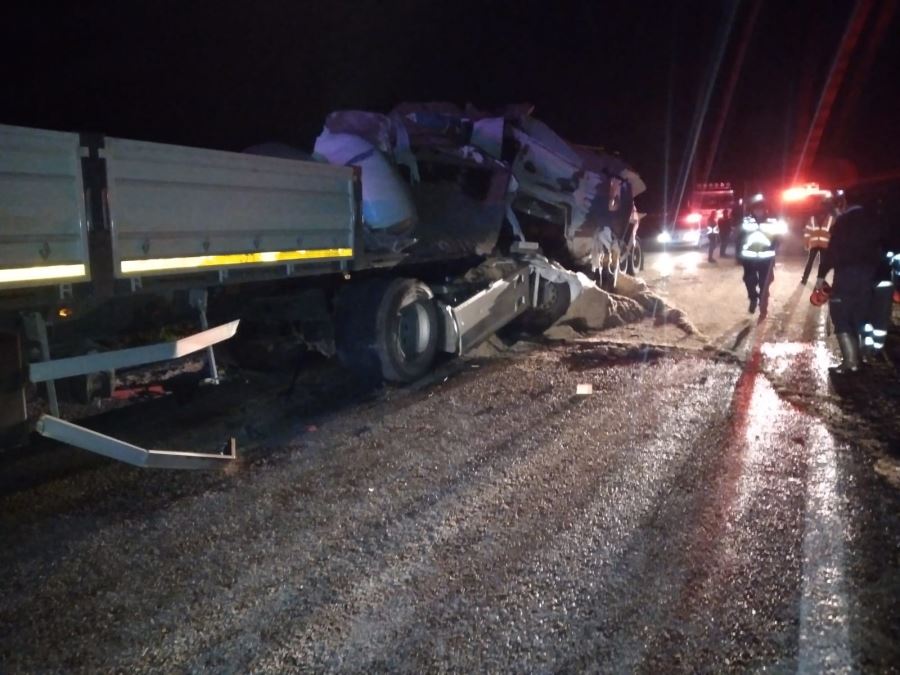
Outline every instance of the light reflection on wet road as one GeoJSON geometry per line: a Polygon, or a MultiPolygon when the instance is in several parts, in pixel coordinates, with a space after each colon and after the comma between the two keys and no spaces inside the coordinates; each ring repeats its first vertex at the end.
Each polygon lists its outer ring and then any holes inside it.
{"type": "MultiPolygon", "coordinates": [[[[839,479],[834,438],[822,422],[784,401],[776,392],[769,381],[759,373],[760,356],[773,376],[783,376],[790,371],[801,377],[812,395],[825,395],[829,386],[827,370],[831,357],[824,341],[824,314],[819,314],[816,333],[811,342],[793,342],[763,341],[755,345],[745,367],[745,376],[753,381],[746,414],[738,418],[744,423],[747,449],[742,480],[748,490],[771,482],[776,476],[766,475],[764,458],[798,446],[804,450],[806,469],[806,491],[802,540],[802,588],[800,602],[799,648],[796,671],[803,673],[853,672],[849,641],[847,588],[845,578],[845,543],[846,531],[843,496],[839,491],[839,479]]],[[[766,340],[764,329],[758,339],[766,340]]]]}

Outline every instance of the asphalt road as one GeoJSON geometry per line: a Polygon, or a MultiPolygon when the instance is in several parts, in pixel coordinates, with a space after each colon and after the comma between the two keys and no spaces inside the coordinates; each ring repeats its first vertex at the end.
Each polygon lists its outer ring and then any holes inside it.
{"type": "MultiPolygon", "coordinates": [[[[893,672],[900,668],[900,527],[897,522],[898,492],[872,469],[886,433],[844,402],[854,394],[829,382],[830,351],[824,314],[806,303],[796,260],[779,263],[770,318],[760,325],[748,315],[737,268],[680,253],[649,256],[645,274],[659,292],[684,305],[706,338],[679,338],[668,326],[638,325],[571,343],[541,344],[496,358],[446,364],[434,377],[413,387],[364,392],[352,380],[326,367],[305,395],[284,401],[271,381],[224,386],[180,407],[166,400],[139,413],[118,411],[113,422],[137,437],[181,447],[230,431],[250,440],[244,461],[225,474],[146,473],[45,445],[2,457],[6,476],[0,483],[0,672],[293,672],[297,671],[714,672],[893,672]],[[593,394],[576,396],[578,384],[592,384],[593,394]]],[[[896,376],[881,366],[873,372],[886,383],[896,376]]]]}

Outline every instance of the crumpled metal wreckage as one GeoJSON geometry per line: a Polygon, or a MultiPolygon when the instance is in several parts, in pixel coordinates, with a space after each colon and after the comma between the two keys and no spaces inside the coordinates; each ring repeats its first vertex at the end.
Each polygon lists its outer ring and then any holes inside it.
{"type": "Polygon", "coordinates": [[[363,216],[367,248],[401,251],[412,260],[461,255],[487,255],[497,247],[504,221],[509,222],[514,238],[539,242],[550,257],[577,268],[596,270],[616,259],[635,232],[639,220],[633,199],[647,188],[637,173],[619,158],[598,149],[569,143],[532,115],[532,105],[511,105],[494,112],[480,111],[469,105],[464,110],[451,103],[403,103],[387,114],[359,111],[331,112],[315,145],[314,157],[330,163],[362,167],[363,216]]]}

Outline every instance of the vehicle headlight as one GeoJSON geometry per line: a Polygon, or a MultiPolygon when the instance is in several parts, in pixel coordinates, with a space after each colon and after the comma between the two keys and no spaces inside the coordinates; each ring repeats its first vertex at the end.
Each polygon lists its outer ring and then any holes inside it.
{"type": "Polygon", "coordinates": [[[685,234],[685,240],[690,241],[697,242],[700,238],[700,234],[699,230],[691,230],[685,234]]]}
{"type": "Polygon", "coordinates": [[[672,239],[671,234],[666,231],[662,231],[657,237],[657,242],[663,244],[670,243],[672,239]]]}

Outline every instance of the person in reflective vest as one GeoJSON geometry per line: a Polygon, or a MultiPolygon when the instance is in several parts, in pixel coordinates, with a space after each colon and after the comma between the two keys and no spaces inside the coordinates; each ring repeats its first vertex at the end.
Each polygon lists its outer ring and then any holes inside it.
{"type": "Polygon", "coordinates": [[[817,275],[816,288],[823,286],[828,272],[834,269],[833,290],[829,300],[829,310],[842,358],[842,363],[830,370],[836,374],[848,374],[857,372],[861,366],[860,341],[866,338],[861,333],[871,325],[869,319],[874,285],[881,256],[881,233],[878,224],[860,204],[847,205],[847,200],[840,196],[836,202],[837,217],[831,229],[831,236],[829,245],[822,254],[817,275]]]}
{"type": "Polygon", "coordinates": [[[718,245],[719,227],[718,229],[717,211],[712,211],[708,217],[706,226],[706,230],[708,237],[708,262],[715,263],[714,253],[718,245]]]}
{"type": "Polygon", "coordinates": [[[750,215],[743,219],[738,244],[738,256],[743,267],[743,279],[749,299],[749,313],[754,313],[759,306],[761,321],[766,318],[768,310],[769,288],[774,279],[774,269],[775,257],[782,237],[787,231],[786,222],[768,216],[766,205],[761,195],[757,195],[750,204],[750,215]]]}
{"type": "Polygon", "coordinates": [[[831,214],[823,210],[811,216],[804,230],[804,241],[808,256],[800,284],[806,284],[816,259],[828,247],[830,239],[830,230],[833,219],[831,214]]]}

